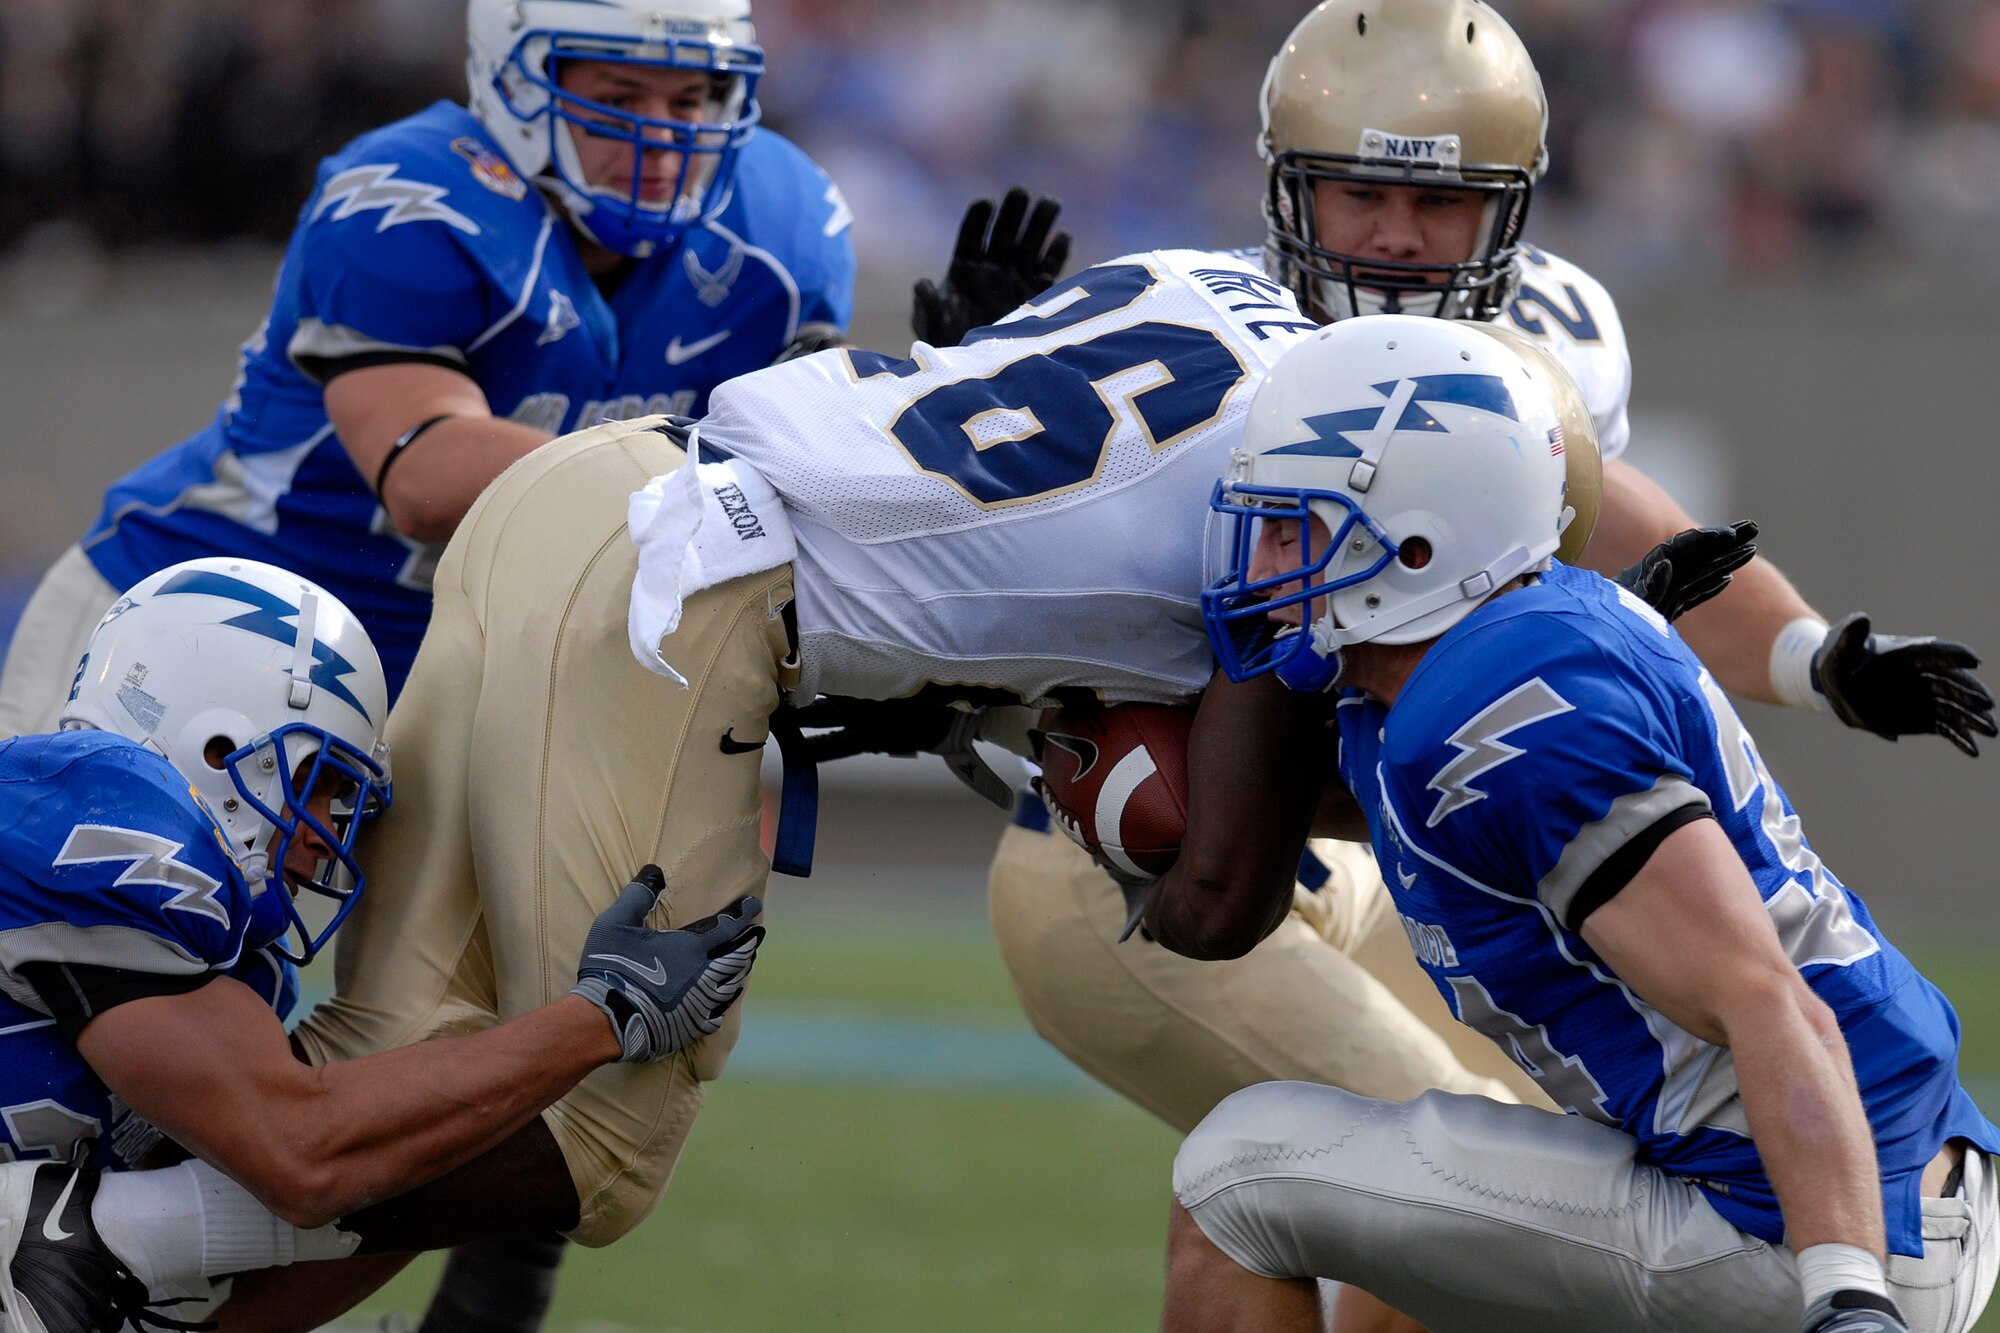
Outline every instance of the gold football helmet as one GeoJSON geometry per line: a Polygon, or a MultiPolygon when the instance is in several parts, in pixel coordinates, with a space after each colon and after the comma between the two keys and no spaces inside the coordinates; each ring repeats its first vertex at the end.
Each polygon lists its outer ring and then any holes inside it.
{"type": "Polygon", "coordinates": [[[1563,434],[1566,475],[1565,502],[1574,515],[1564,529],[1555,557],[1567,564],[1578,565],[1600,515],[1603,488],[1603,466],[1593,418],[1580,389],[1563,364],[1534,339],[1508,325],[1478,323],[1470,326],[1512,349],[1527,365],[1531,376],[1545,384],[1555,404],[1563,434]]]}
{"type": "Polygon", "coordinates": [[[1546,170],[1547,103],[1539,76],[1523,44],[1497,12],[1480,0],[1324,0],[1296,26],[1269,67],[1263,89],[1262,155],[1267,163],[1267,251],[1272,273],[1294,289],[1306,309],[1322,320],[1378,312],[1492,319],[1503,311],[1516,286],[1519,240],[1533,186],[1546,170]],[[1361,258],[1324,248],[1316,241],[1315,183],[1357,181],[1477,191],[1486,196],[1481,239],[1473,253],[1456,263],[1417,263],[1361,258]]]}

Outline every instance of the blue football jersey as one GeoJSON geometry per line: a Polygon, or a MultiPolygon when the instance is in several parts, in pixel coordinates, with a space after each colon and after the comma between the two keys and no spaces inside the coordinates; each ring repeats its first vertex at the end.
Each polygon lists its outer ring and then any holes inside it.
{"type": "Polygon", "coordinates": [[[1694,1038],[1629,990],[1588,947],[1578,929],[1590,910],[1619,889],[1664,831],[1712,813],[1743,859],[1791,958],[1843,1027],[1880,1156],[1889,1244],[1894,1253],[1921,1254],[1920,1172],[1949,1137],[1964,1136],[1990,1152],[2000,1137],[1957,1082],[1958,1021],[1946,999],[1879,933],[1866,907],[1815,855],[1790,804],[1720,689],[1670,627],[1637,597],[1595,575],[1558,566],[1541,582],[1494,599],[1444,635],[1418,663],[1391,711],[1355,693],[1340,702],[1341,772],[1369,818],[1376,853],[1418,958],[1461,1020],[1493,1037],[1563,1108],[1631,1134],[1644,1161],[1697,1181],[1722,1215],[1751,1235],[1781,1243],[1784,1223],[1747,1126],[1731,1051],[1694,1038]]]}
{"type": "Polygon", "coordinates": [[[112,1170],[134,1165],[159,1137],[115,1097],[82,1059],[23,970],[41,963],[120,971],[128,999],[147,992],[147,978],[163,978],[156,993],[185,990],[215,976],[231,976],[250,986],[284,1018],[298,998],[297,971],[266,949],[245,947],[252,892],[232,857],[220,828],[183,778],[164,759],[123,738],[95,732],[72,732],[0,742],[0,1159],[64,1155],[88,1139],[92,1164],[112,1170]]]}
{"type": "Polygon", "coordinates": [[[236,385],[210,425],[113,484],[83,548],[109,583],[124,588],[167,564],[211,554],[255,558],[298,571],[336,594],[363,620],[380,652],[393,698],[408,671],[430,611],[429,580],[438,549],[397,535],[330,427],[316,374],[356,358],[426,361],[464,372],[482,388],[494,413],[558,434],[605,419],[662,411],[699,415],[717,383],[769,363],[808,326],[844,330],[851,314],[854,263],[847,207],[833,184],[801,151],[777,134],[760,130],[743,149],[731,200],[717,221],[688,231],[678,247],[634,265],[607,298],[585,270],[569,227],[541,192],[514,173],[478,121],[460,105],[443,103],[358,139],[323,163],[280,270],[270,316],[243,349],[236,385]]]}

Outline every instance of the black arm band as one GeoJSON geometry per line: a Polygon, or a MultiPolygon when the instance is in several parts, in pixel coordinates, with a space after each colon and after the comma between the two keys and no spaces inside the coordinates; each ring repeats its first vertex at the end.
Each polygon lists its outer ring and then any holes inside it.
{"type": "Polygon", "coordinates": [[[112,967],[67,963],[39,962],[20,965],[18,972],[48,1008],[63,1036],[73,1043],[85,1025],[96,1016],[125,1002],[154,996],[184,994],[207,985],[217,974],[208,971],[190,974],[154,974],[112,967]]]}
{"type": "Polygon", "coordinates": [[[378,499],[382,496],[384,484],[391,467],[401,455],[403,451],[421,435],[432,427],[451,418],[454,414],[447,413],[437,415],[423,421],[407,430],[393,442],[378,469],[374,487],[378,499]]]}
{"type": "Polygon", "coordinates": [[[1668,835],[1686,825],[1705,818],[1715,818],[1713,810],[1705,805],[1691,804],[1672,811],[1638,834],[1610,856],[1586,880],[1573,899],[1565,926],[1572,931],[1580,930],[1585,919],[1619,892],[1637,875],[1668,835]]]}

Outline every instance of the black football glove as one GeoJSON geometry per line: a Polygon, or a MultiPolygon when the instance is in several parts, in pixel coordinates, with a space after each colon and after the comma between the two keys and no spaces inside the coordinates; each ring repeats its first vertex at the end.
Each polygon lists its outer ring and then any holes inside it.
{"type": "Polygon", "coordinates": [[[597,917],[584,942],[574,993],[591,1001],[607,1015],[622,1045],[621,1062],[648,1062],[662,1059],[716,1031],[745,986],[766,929],[760,924],[761,902],[754,896],[743,897],[717,913],[677,929],[653,930],[644,923],[666,881],[657,866],[642,866],[614,903],[597,917]]]}
{"type": "Polygon", "coordinates": [[[822,696],[810,704],[792,710],[791,716],[801,729],[816,733],[804,737],[804,754],[817,764],[869,753],[909,756],[931,752],[946,742],[957,718],[971,716],[949,705],[906,700],[883,700],[822,696]]]}
{"type": "Polygon", "coordinates": [[[1870,633],[1870,616],[1854,612],[1832,627],[1810,665],[1812,682],[1842,722],[1892,740],[1904,735],[1938,733],[1970,757],[1980,753],[1975,735],[1997,736],[1993,695],[1974,673],[1981,658],[1963,643],[1929,636],[1909,637],[1870,633]]]}
{"type": "Polygon", "coordinates": [[[996,211],[992,200],[974,200],[965,214],[942,288],[926,279],[915,284],[911,327],[919,340],[938,347],[956,346],[969,331],[995,322],[1054,283],[1065,265],[1072,237],[1065,231],[1052,231],[1061,206],[1058,200],[1044,196],[1036,199],[1030,212],[1028,192],[1019,186],[1010,188],[996,211]]]}
{"type": "Polygon", "coordinates": [[[1713,597],[1729,585],[1735,571],[1756,555],[1757,524],[1747,520],[1727,526],[1687,529],[1658,544],[1641,559],[1615,576],[1616,581],[1641,597],[1671,622],[1713,597]]]}
{"type": "Polygon", "coordinates": [[[1886,1297],[1863,1291],[1841,1290],[1819,1298],[1804,1313],[1800,1333],[1909,1333],[1908,1326],[1894,1302],[1886,1297]]]}
{"type": "Polygon", "coordinates": [[[804,737],[804,755],[814,763],[824,763],[864,753],[879,753],[905,757],[930,752],[941,756],[952,773],[975,792],[1003,810],[1013,809],[1014,789],[993,770],[974,748],[980,713],[949,705],[910,700],[877,700],[824,696],[790,713],[799,728],[816,733],[804,737]]]}

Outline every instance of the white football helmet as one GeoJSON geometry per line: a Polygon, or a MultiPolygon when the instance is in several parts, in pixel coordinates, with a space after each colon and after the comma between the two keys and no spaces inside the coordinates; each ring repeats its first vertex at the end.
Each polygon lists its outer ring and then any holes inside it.
{"type": "Polygon", "coordinates": [[[1466,322],[1465,327],[1504,344],[1527,362],[1532,375],[1538,376],[1551,392],[1562,428],[1566,476],[1565,499],[1575,517],[1565,525],[1555,558],[1566,564],[1580,565],[1600,515],[1603,490],[1603,463],[1594,420],[1581,389],[1565,366],[1540,341],[1506,323],[1466,322]]]}
{"type": "Polygon", "coordinates": [[[63,729],[92,729],[122,735],[165,757],[189,783],[220,825],[253,893],[253,912],[246,945],[277,944],[279,953],[301,964],[309,961],[350,911],[365,884],[354,855],[360,828],[391,802],[388,748],[383,736],[389,697],[378,655],[361,624],[339,600],[298,575],[254,561],[212,557],[171,566],[133,586],[111,607],[93,634],[58,724],[63,729]],[[285,874],[285,853],[304,826],[332,853],[306,887],[335,899],[332,922],[315,933],[298,913],[285,874]],[[310,813],[309,796],[335,783],[330,824],[310,813]],[[295,930],[300,946],[292,950],[283,937],[295,930]]]}
{"type": "Polygon", "coordinates": [[[641,258],[674,240],[687,226],[712,219],[726,207],[739,151],[752,135],[760,115],[754,89],[765,68],[746,0],[470,0],[468,11],[468,103],[522,176],[536,181],[560,198],[575,223],[598,244],[619,253],[641,258]],[[650,118],[557,91],[558,65],[563,60],[603,61],[644,68],[708,70],[712,76],[709,112],[701,122],[650,118]],[[627,143],[633,155],[631,186],[621,190],[593,186],[586,180],[569,126],[588,134],[627,143]],[[643,199],[641,161],[646,150],[669,150],[680,156],[680,178],[670,201],[655,203],[643,199]]]}
{"type": "Polygon", "coordinates": [[[1227,570],[1203,595],[1203,615],[1220,663],[1235,681],[1274,671],[1294,689],[1326,689],[1338,675],[1342,647],[1360,642],[1421,643],[1444,633],[1510,580],[1545,568],[1574,512],[1565,504],[1565,434],[1546,374],[1479,329],[1458,321],[1384,314],[1327,325],[1284,354],[1256,393],[1229,473],[1217,486],[1212,507],[1232,520],[1227,570]],[[1296,524],[1298,559],[1290,568],[1252,573],[1260,542],[1271,524],[1296,524]],[[1270,610],[1303,606],[1312,623],[1297,633],[1268,620],[1270,610]]]}
{"type": "Polygon", "coordinates": [[[1269,67],[1263,88],[1260,151],[1267,164],[1267,264],[1299,297],[1302,307],[1322,320],[1385,312],[1491,319],[1503,312],[1518,285],[1519,240],[1534,186],[1547,169],[1547,105],[1541,81],[1522,42],[1496,11],[1479,0],[1325,0],[1296,26],[1269,67]],[[1482,236],[1472,255],[1455,263],[1408,263],[1343,254],[1319,244],[1313,186],[1320,181],[1437,187],[1486,195],[1482,236]]]}

